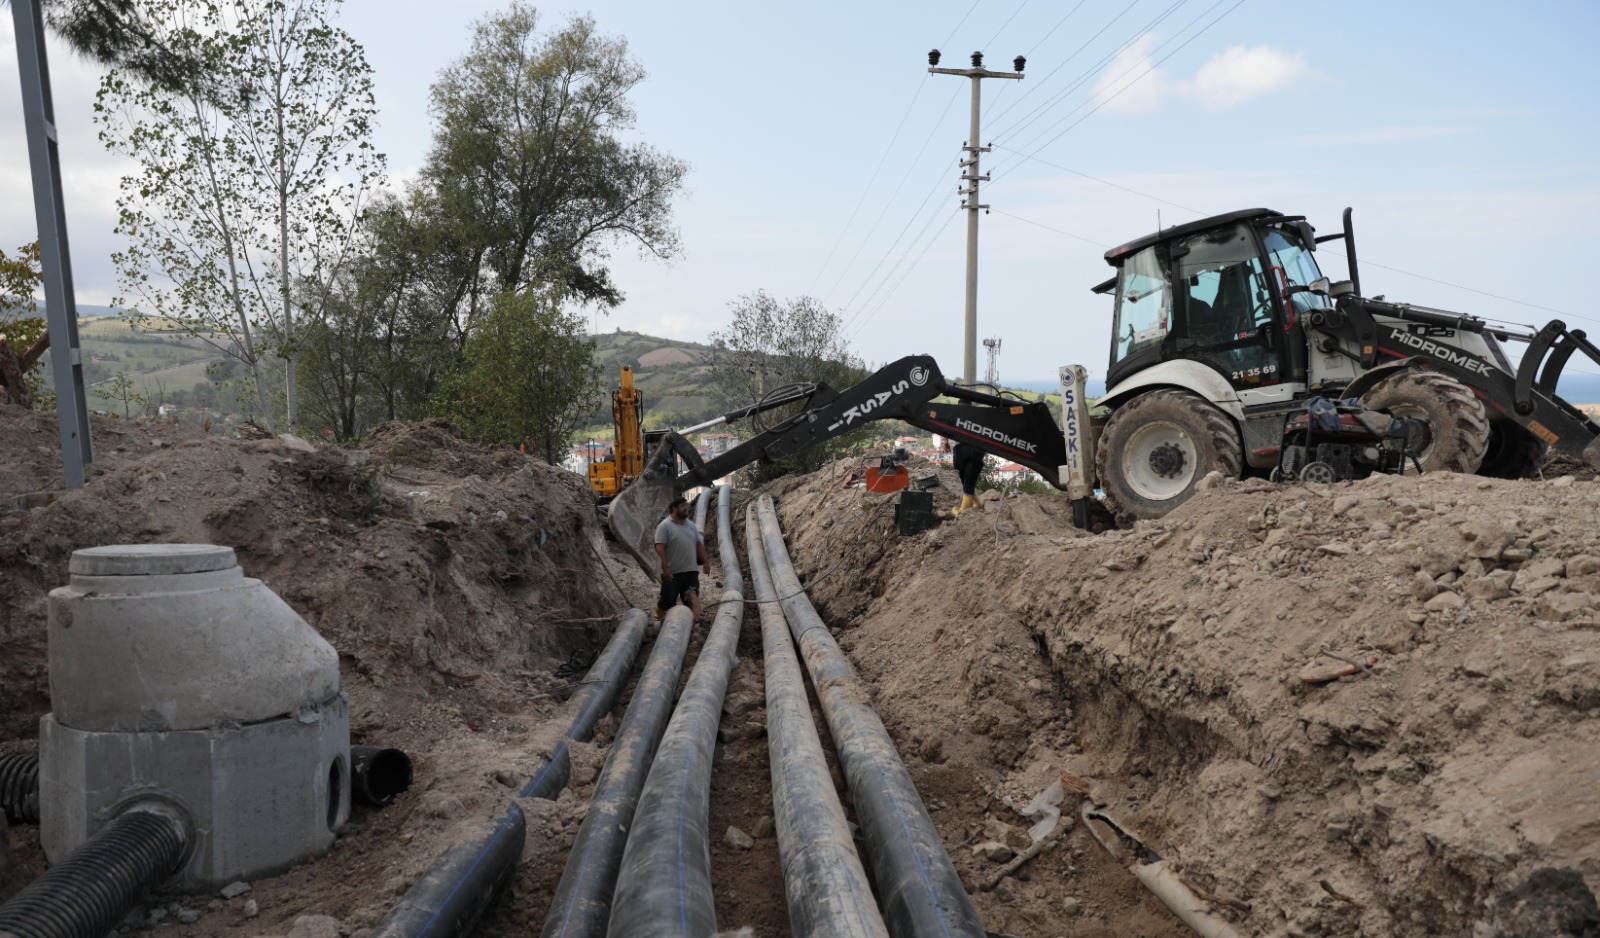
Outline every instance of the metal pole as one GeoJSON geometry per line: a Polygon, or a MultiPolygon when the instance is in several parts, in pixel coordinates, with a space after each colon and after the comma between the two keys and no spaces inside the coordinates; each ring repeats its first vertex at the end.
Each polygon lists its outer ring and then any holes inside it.
{"type": "Polygon", "coordinates": [[[971,78],[971,96],[969,142],[966,148],[971,158],[966,161],[968,186],[966,192],[967,228],[966,284],[963,359],[963,384],[974,385],[976,378],[976,351],[979,206],[980,155],[984,148],[979,146],[980,120],[981,76],[974,74],[971,78]]]}
{"type": "Polygon", "coordinates": [[[58,153],[58,143],[48,71],[44,29],[36,0],[11,0],[39,242],[54,381],[66,487],[77,488],[84,484],[84,465],[94,461],[82,374],[82,357],[78,339],[76,306],[71,271],[58,153]]]}
{"type": "Polygon", "coordinates": [[[968,211],[963,361],[962,383],[969,386],[976,383],[978,240],[978,211],[989,208],[979,201],[979,183],[988,179],[979,172],[980,154],[990,149],[980,145],[981,82],[983,78],[1021,79],[1025,60],[1021,55],[1014,59],[1015,74],[987,70],[982,67],[983,53],[973,52],[971,69],[938,68],[939,50],[929,52],[930,73],[958,75],[969,77],[972,84],[969,137],[964,149],[970,153],[970,158],[960,161],[966,186],[960,190],[964,196],[963,206],[968,211]]]}

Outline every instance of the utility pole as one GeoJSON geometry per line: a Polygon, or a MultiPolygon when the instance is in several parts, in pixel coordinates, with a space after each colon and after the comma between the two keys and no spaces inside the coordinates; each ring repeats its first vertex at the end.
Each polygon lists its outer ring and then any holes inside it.
{"type": "Polygon", "coordinates": [[[989,208],[979,202],[979,182],[989,180],[979,172],[980,154],[992,148],[980,146],[980,88],[982,78],[1021,79],[1026,59],[1019,55],[1013,59],[1014,73],[998,72],[982,68],[983,53],[975,50],[971,57],[972,67],[968,69],[937,68],[942,53],[934,48],[928,55],[930,73],[964,76],[971,79],[970,137],[963,149],[971,155],[959,163],[964,170],[963,206],[968,210],[966,276],[966,296],[963,365],[963,384],[972,385],[976,379],[977,242],[979,210],[989,208]]]}

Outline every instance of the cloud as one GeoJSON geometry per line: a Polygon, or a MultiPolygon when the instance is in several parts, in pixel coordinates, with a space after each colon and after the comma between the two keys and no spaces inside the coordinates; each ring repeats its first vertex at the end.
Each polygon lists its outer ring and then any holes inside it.
{"type": "Polygon", "coordinates": [[[1155,67],[1150,53],[1154,38],[1152,34],[1146,33],[1124,48],[1103,71],[1094,89],[1093,100],[1097,106],[1110,113],[1146,114],[1155,112],[1172,93],[1174,85],[1166,72],[1155,67]]]}
{"type": "Polygon", "coordinates": [[[1189,79],[1177,78],[1154,64],[1154,35],[1146,33],[1122,51],[1103,72],[1094,89],[1094,102],[1108,112],[1130,114],[1151,114],[1174,99],[1212,111],[1229,108],[1265,94],[1291,87],[1314,74],[1300,53],[1290,54],[1265,46],[1233,46],[1212,57],[1189,79]]]}
{"type": "Polygon", "coordinates": [[[1290,55],[1265,46],[1252,47],[1234,46],[1211,58],[1184,87],[1185,96],[1209,109],[1220,109],[1234,106],[1261,95],[1289,87],[1312,73],[1300,54],[1290,55]]]}

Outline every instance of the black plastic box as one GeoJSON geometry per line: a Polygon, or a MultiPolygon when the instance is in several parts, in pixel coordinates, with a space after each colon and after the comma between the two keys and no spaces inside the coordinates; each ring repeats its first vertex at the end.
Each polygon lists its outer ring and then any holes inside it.
{"type": "Polygon", "coordinates": [[[933,525],[933,493],[926,491],[915,491],[907,489],[901,492],[895,511],[898,533],[903,536],[915,535],[924,531],[933,525]]]}

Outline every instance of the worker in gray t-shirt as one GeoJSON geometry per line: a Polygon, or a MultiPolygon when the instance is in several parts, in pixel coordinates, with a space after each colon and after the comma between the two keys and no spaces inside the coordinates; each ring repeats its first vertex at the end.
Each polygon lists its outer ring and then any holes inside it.
{"type": "Polygon", "coordinates": [[[658,620],[681,599],[686,599],[698,622],[701,612],[698,595],[700,571],[710,572],[708,555],[702,538],[695,524],[688,519],[688,502],[681,494],[670,503],[667,516],[656,527],[654,542],[661,566],[661,589],[656,612],[658,620]]]}

